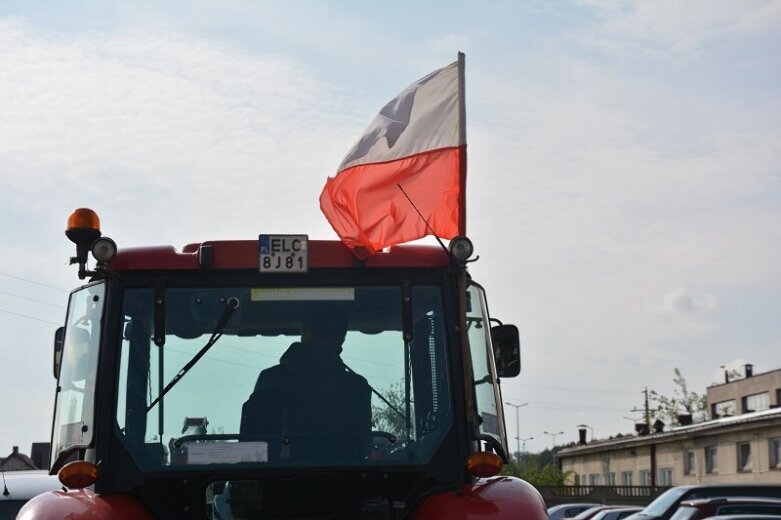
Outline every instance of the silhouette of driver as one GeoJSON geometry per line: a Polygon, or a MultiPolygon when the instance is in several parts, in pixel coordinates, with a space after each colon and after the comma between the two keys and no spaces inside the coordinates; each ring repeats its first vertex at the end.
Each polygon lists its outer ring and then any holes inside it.
{"type": "Polygon", "coordinates": [[[366,384],[365,378],[347,371],[340,355],[347,330],[346,316],[342,313],[330,312],[324,308],[315,306],[310,308],[303,319],[301,341],[293,343],[281,357],[280,364],[262,371],[256,384],[255,391],[269,385],[279,386],[282,381],[297,376],[306,376],[321,379],[326,375],[334,378],[347,377],[352,379],[357,378],[366,384]]]}
{"type": "Polygon", "coordinates": [[[371,426],[371,390],[365,378],[347,369],[340,356],[347,329],[347,321],[344,313],[326,305],[313,305],[308,310],[302,322],[301,341],[292,343],[280,359],[279,364],[264,370],[259,375],[251,401],[256,398],[267,402],[272,399],[274,405],[263,405],[265,417],[253,417],[252,422],[260,422],[259,431],[253,432],[273,438],[281,434],[280,457],[291,456],[313,461],[325,459],[339,460],[361,458],[367,456],[371,426]]]}

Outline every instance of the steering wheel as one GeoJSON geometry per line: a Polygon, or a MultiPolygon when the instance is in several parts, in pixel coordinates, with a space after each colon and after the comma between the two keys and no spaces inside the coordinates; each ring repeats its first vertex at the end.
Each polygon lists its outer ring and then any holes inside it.
{"type": "Polygon", "coordinates": [[[239,440],[241,436],[238,434],[193,434],[191,435],[186,435],[176,438],[172,438],[170,442],[171,446],[178,448],[184,443],[195,441],[215,440],[213,441],[222,440],[239,440]]]}

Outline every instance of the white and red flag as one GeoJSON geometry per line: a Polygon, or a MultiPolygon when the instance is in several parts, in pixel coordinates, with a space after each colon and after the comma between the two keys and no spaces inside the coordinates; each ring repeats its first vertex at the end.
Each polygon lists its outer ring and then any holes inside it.
{"type": "Polygon", "coordinates": [[[343,160],[335,176],[328,179],[320,197],[321,209],[340,238],[360,258],[365,258],[386,247],[414,240],[431,234],[446,239],[465,234],[465,198],[466,152],[464,85],[464,55],[459,52],[458,61],[433,72],[409,86],[384,106],[343,160]]]}

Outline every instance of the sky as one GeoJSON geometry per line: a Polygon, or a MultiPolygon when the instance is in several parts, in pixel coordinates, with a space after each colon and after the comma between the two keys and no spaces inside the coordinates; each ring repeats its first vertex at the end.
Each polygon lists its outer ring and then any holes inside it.
{"type": "Polygon", "coordinates": [[[624,1],[369,2],[257,1],[75,2],[0,0],[0,301],[0,456],[49,438],[55,385],[51,370],[53,331],[63,322],[68,292],[79,284],[75,268],[66,264],[74,249],[63,233],[68,215],[77,207],[90,207],[100,215],[103,231],[122,247],[252,238],[261,233],[306,233],[312,238],[337,238],[317,205],[321,189],[378,109],[410,83],[465,54],[468,151],[467,230],[480,258],[469,270],[486,289],[492,315],[521,329],[523,369],[519,378],[502,380],[503,399],[522,408],[506,407],[509,438],[521,437],[530,452],[577,439],[577,424],[587,424],[597,438],[633,431],[645,388],[672,394],[674,369],[679,368],[693,392],[723,380],[721,367],[754,363],[756,373],[781,367],[781,72],[781,1],[624,1]]]}

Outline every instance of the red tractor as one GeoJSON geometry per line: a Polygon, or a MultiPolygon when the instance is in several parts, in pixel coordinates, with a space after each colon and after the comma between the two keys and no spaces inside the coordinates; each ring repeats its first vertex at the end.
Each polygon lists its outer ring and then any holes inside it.
{"type": "Polygon", "coordinates": [[[90,281],[71,292],[65,326],[56,332],[54,360],[57,388],[52,435],[52,473],[58,473],[64,490],[39,495],[20,511],[21,519],[109,518],[214,519],[509,519],[542,520],[547,518],[544,501],[532,486],[516,478],[498,476],[508,454],[499,378],[516,376],[520,370],[518,330],[489,316],[484,290],[466,272],[473,246],[467,238],[453,239],[448,247],[401,245],[359,262],[341,242],[308,240],[305,235],[260,235],[257,240],[206,242],[188,245],[179,252],[168,246],[118,250],[113,240],[101,236],[97,214],[81,208],[71,215],[66,234],[76,245],[80,278],[90,281]]]}

